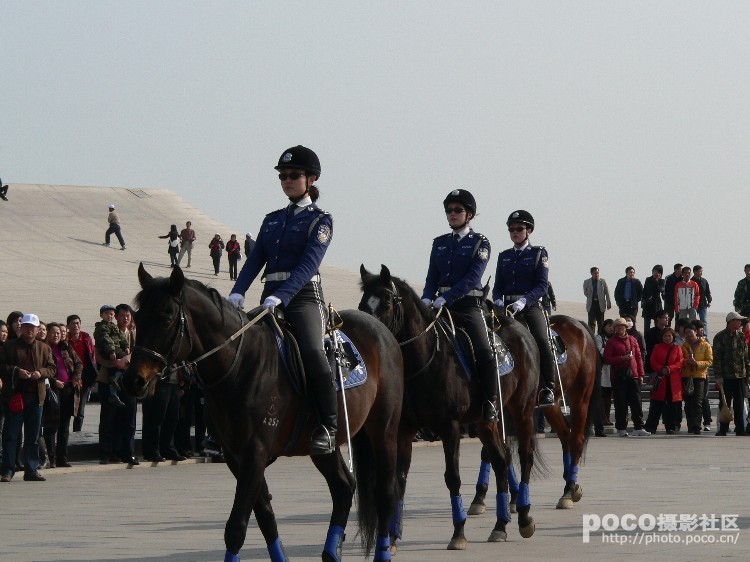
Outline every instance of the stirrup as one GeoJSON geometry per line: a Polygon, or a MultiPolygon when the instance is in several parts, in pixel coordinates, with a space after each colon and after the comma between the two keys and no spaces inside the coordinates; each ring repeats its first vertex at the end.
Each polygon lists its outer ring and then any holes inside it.
{"type": "Polygon", "coordinates": [[[329,454],[334,452],[336,447],[335,436],[337,431],[324,425],[320,425],[314,432],[311,438],[310,445],[310,455],[329,454]]]}
{"type": "Polygon", "coordinates": [[[550,389],[545,387],[540,390],[538,394],[538,407],[543,408],[550,407],[555,405],[554,392],[550,389]]]}

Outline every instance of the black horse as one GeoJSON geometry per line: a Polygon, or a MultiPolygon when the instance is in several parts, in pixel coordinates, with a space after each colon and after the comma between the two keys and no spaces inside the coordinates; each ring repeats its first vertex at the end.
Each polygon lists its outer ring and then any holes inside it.
{"type": "MultiPolygon", "coordinates": [[[[273,561],[286,561],[277,528],[263,471],[279,456],[306,456],[314,421],[305,398],[294,390],[280,358],[274,333],[265,323],[248,326],[248,318],[215,291],[196,281],[185,279],[180,267],[175,267],[169,278],[152,278],[140,264],[138,275],[142,290],[136,298],[137,337],[131,363],[123,379],[127,391],[141,397],[152,391],[156,380],[169,374],[179,364],[193,362],[198,380],[205,392],[207,424],[222,447],[229,467],[237,481],[234,504],[225,529],[226,561],[235,561],[244,542],[251,510],[253,511],[273,561]]],[[[346,391],[356,479],[351,475],[338,449],[332,454],[310,457],[329,485],[334,507],[322,556],[324,561],[338,561],[355,487],[358,495],[359,531],[367,554],[376,544],[375,560],[390,560],[388,526],[396,500],[396,479],[397,431],[403,396],[403,361],[394,336],[377,321],[358,311],[342,311],[343,329],[358,350],[367,368],[366,383],[346,391]]],[[[339,440],[345,439],[345,432],[339,432],[339,440]]]]}
{"type": "MultiPolygon", "coordinates": [[[[451,340],[444,331],[435,327],[435,312],[424,305],[411,287],[404,281],[392,275],[384,264],[379,275],[369,273],[362,264],[360,269],[363,294],[359,308],[379,318],[396,336],[402,347],[406,385],[399,440],[398,469],[400,500],[396,512],[397,521],[391,528],[392,550],[401,534],[400,518],[411,459],[413,437],[420,428],[428,427],[439,435],[443,444],[446,465],[445,480],[451,496],[454,530],[448,549],[464,549],[467,545],[464,530],[466,515],[463,509],[460,493],[461,482],[459,468],[460,424],[475,423],[483,447],[483,453],[494,471],[498,489],[498,507],[496,524],[488,540],[494,542],[506,540],[506,523],[510,521],[507,472],[509,453],[501,439],[497,423],[484,423],[481,408],[483,394],[476,376],[469,381],[458,359],[451,340]]],[[[499,333],[515,359],[515,368],[501,379],[502,398],[514,421],[517,434],[523,493],[518,505],[520,534],[529,538],[536,528],[530,513],[529,479],[534,460],[535,445],[533,423],[539,372],[539,352],[530,333],[513,319],[505,318],[499,333]]]]}
{"type": "MultiPolygon", "coordinates": [[[[560,509],[569,509],[582,498],[583,490],[578,483],[579,465],[589,437],[590,427],[599,411],[600,379],[597,373],[597,350],[591,331],[587,325],[580,321],[565,315],[555,315],[550,317],[550,325],[563,341],[565,345],[566,361],[558,366],[560,378],[556,380],[556,405],[543,410],[547,420],[555,430],[563,448],[563,476],[565,483],[563,493],[556,507],[560,509]],[[561,393],[565,393],[567,407],[570,409],[570,415],[563,415],[561,393]],[[562,380],[562,391],[560,386],[562,380]]],[[[478,482],[476,495],[472,502],[469,513],[478,514],[484,511],[484,500],[487,490],[487,484],[478,482]]],[[[514,477],[511,467],[511,507],[512,511],[518,489],[513,483],[514,477]]],[[[484,469],[480,468],[480,482],[484,469]]],[[[483,458],[483,465],[487,462],[483,458]]]]}

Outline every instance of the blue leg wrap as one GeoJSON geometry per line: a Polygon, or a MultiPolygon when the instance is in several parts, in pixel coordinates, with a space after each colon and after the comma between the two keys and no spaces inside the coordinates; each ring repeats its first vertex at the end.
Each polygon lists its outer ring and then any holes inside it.
{"type": "Polygon", "coordinates": [[[572,482],[577,482],[577,479],[579,468],[578,466],[574,466],[570,468],[569,476],[569,480],[572,482]]]}
{"type": "Polygon", "coordinates": [[[462,496],[458,495],[459,496],[451,496],[451,502],[452,512],[453,524],[456,525],[465,521],[467,517],[467,515],[463,508],[462,496]]]}
{"type": "Polygon", "coordinates": [[[390,536],[378,536],[376,540],[376,546],[373,561],[391,561],[390,548],[390,536]]]}
{"type": "Polygon", "coordinates": [[[519,494],[517,500],[517,506],[519,509],[523,507],[530,506],[530,493],[528,483],[522,482],[519,486],[519,494]]]}
{"type": "Polygon", "coordinates": [[[517,493],[519,489],[519,484],[515,472],[513,465],[508,465],[508,478],[509,488],[511,492],[517,493]]]}
{"type": "Polygon", "coordinates": [[[403,500],[398,500],[396,504],[395,509],[390,521],[389,528],[389,534],[396,539],[402,539],[402,528],[403,508],[404,504],[403,500]]]}
{"type": "Polygon", "coordinates": [[[235,554],[237,555],[231,553],[227,550],[225,554],[224,562],[240,562],[240,559],[239,554],[235,554]]]}
{"type": "Polygon", "coordinates": [[[511,516],[509,510],[509,493],[504,492],[496,494],[497,505],[496,512],[497,518],[506,522],[506,523],[511,520],[511,516]]]}
{"type": "Polygon", "coordinates": [[[477,483],[478,486],[489,486],[489,481],[491,469],[491,463],[484,461],[482,461],[480,467],[477,483]]]}
{"type": "Polygon", "coordinates": [[[287,558],[283,549],[283,546],[280,537],[277,537],[273,543],[267,545],[267,547],[270,557],[271,562],[287,562],[287,558]]]}
{"type": "Polygon", "coordinates": [[[572,463],[572,460],[570,452],[564,450],[563,455],[563,465],[564,469],[563,476],[564,480],[567,481],[572,463]]]}
{"type": "Polygon", "coordinates": [[[328,531],[324,547],[324,552],[325,552],[336,561],[340,561],[339,550],[340,543],[342,543],[344,539],[344,528],[336,525],[331,525],[328,530],[328,531]]]}

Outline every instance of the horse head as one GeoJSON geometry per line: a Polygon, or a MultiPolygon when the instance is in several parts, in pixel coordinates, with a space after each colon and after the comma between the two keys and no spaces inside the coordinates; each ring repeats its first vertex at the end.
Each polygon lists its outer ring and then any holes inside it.
{"type": "Polygon", "coordinates": [[[192,348],[192,341],[184,308],[183,293],[186,282],[183,272],[178,266],[173,269],[169,278],[154,278],[145,269],[142,262],[138,269],[138,278],[142,289],[135,299],[138,309],[135,315],[136,331],[136,345],[132,351],[131,362],[123,377],[123,385],[127,392],[139,398],[154,394],[156,379],[168,377],[174,365],[185,360],[192,348]]]}

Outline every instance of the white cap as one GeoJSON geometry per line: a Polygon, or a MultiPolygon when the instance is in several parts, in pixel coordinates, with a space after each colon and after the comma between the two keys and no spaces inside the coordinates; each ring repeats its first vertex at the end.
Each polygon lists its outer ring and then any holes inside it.
{"type": "Polygon", "coordinates": [[[246,232],[246,237],[252,237],[252,233],[250,232],[246,232]]]}
{"type": "Polygon", "coordinates": [[[38,316],[34,314],[25,314],[22,318],[21,324],[30,324],[36,327],[39,327],[40,323],[38,316]]]}
{"type": "Polygon", "coordinates": [[[109,207],[109,209],[115,209],[115,205],[114,204],[110,204],[109,207]]]}
{"type": "Polygon", "coordinates": [[[733,311],[733,312],[728,313],[726,317],[726,322],[729,322],[733,320],[744,320],[747,318],[738,313],[733,311]]]}

